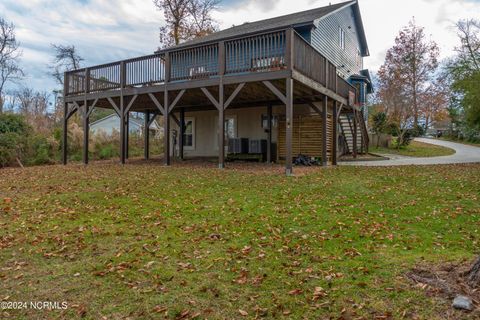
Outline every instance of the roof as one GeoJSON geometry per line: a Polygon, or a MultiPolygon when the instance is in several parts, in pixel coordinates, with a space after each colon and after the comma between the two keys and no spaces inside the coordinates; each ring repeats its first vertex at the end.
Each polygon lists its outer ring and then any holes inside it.
{"type": "MultiPolygon", "coordinates": [[[[97,120],[90,124],[90,126],[94,126],[99,124],[100,123],[104,122],[109,119],[113,117],[115,117],[119,118],[118,114],[114,112],[108,115],[103,118],[97,120]]],[[[129,119],[129,123],[134,124],[140,127],[143,127],[143,122],[138,119],[131,117],[129,119]]],[[[155,130],[160,127],[156,121],[155,119],[152,124],[153,124],[153,128],[152,126],[151,129],[155,130]]]]}
{"type": "Polygon", "coordinates": [[[360,31],[360,39],[364,48],[362,50],[365,55],[368,55],[368,49],[361,19],[357,0],[354,0],[309,10],[258,21],[254,22],[249,22],[213,33],[209,35],[197,38],[159,51],[164,51],[182,48],[205,43],[217,41],[229,38],[233,38],[250,34],[263,32],[288,27],[297,27],[310,25],[336,11],[352,5],[354,5],[353,9],[356,16],[357,26],[360,31]]]}
{"type": "Polygon", "coordinates": [[[363,69],[365,70],[360,70],[360,74],[355,74],[349,77],[352,79],[363,80],[367,85],[367,93],[373,93],[374,91],[372,80],[368,69],[363,69]]]}

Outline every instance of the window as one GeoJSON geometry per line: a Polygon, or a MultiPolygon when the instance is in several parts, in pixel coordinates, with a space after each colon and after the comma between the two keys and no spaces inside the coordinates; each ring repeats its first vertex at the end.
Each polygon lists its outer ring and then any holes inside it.
{"type": "Polygon", "coordinates": [[[341,49],[345,49],[345,34],[344,30],[340,27],[339,28],[339,44],[341,48],[341,49]]]}
{"type": "MultiPolygon", "coordinates": [[[[228,115],[230,116],[225,116],[224,124],[225,140],[225,147],[229,146],[228,145],[228,139],[237,137],[236,119],[236,115],[228,115]]],[[[214,138],[215,148],[218,149],[218,117],[215,117],[215,131],[216,133],[214,138]]]]}
{"type": "Polygon", "coordinates": [[[228,141],[229,138],[235,138],[236,134],[235,133],[235,119],[232,117],[225,117],[225,137],[228,141]]]}
{"type": "MultiPolygon", "coordinates": [[[[268,115],[262,115],[262,128],[264,129],[268,129],[268,115]]],[[[272,115],[272,119],[271,120],[272,124],[272,128],[273,128],[277,127],[278,123],[278,116],[276,115],[272,115]]]]}
{"type": "Polygon", "coordinates": [[[184,147],[188,150],[189,149],[193,150],[195,147],[195,135],[194,137],[195,131],[195,125],[194,118],[185,118],[185,130],[183,138],[184,143],[184,147]]]}

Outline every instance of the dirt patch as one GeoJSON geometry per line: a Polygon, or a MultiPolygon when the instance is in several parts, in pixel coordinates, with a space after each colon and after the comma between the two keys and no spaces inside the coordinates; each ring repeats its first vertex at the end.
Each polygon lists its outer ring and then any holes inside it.
{"type": "Polygon", "coordinates": [[[480,317],[480,286],[473,287],[469,285],[467,275],[472,266],[472,261],[463,261],[459,263],[447,263],[440,265],[420,265],[405,274],[406,278],[416,287],[424,290],[426,295],[430,297],[435,297],[444,300],[446,305],[450,307],[440,318],[449,319],[479,319],[480,317]],[[472,312],[457,310],[451,307],[453,299],[458,295],[462,295],[472,298],[474,309],[472,312]]]}

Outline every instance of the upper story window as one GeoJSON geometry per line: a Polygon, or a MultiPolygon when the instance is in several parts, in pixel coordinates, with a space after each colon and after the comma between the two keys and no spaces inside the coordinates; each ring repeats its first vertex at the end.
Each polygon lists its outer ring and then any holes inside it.
{"type": "Polygon", "coordinates": [[[345,49],[345,32],[340,26],[339,29],[339,44],[341,48],[341,49],[345,49]]]}

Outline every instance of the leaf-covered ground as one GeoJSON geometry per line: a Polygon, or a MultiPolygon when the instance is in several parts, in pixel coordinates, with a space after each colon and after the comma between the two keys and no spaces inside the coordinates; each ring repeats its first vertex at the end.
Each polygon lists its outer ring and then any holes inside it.
{"type": "MultiPolygon", "coordinates": [[[[0,310],[0,318],[29,319],[45,318],[126,319],[250,319],[254,318],[281,319],[441,319],[452,313],[449,302],[427,295],[424,289],[415,286],[403,275],[417,265],[470,260],[478,253],[480,221],[480,165],[381,168],[363,167],[310,168],[298,170],[295,177],[283,177],[281,167],[229,165],[224,171],[216,169],[214,164],[177,165],[167,168],[158,163],[137,162],[122,166],[112,163],[96,163],[89,165],[50,166],[0,170],[0,224],[0,301],[67,301],[67,310],[0,310]]],[[[455,311],[451,319],[473,318],[474,314],[466,314],[455,311]]]]}
{"type": "Polygon", "coordinates": [[[434,157],[451,155],[455,153],[453,149],[437,145],[416,141],[412,141],[408,146],[398,149],[394,147],[388,148],[381,147],[375,148],[371,148],[370,152],[376,153],[391,154],[396,154],[405,156],[416,157],[434,157]]]}

